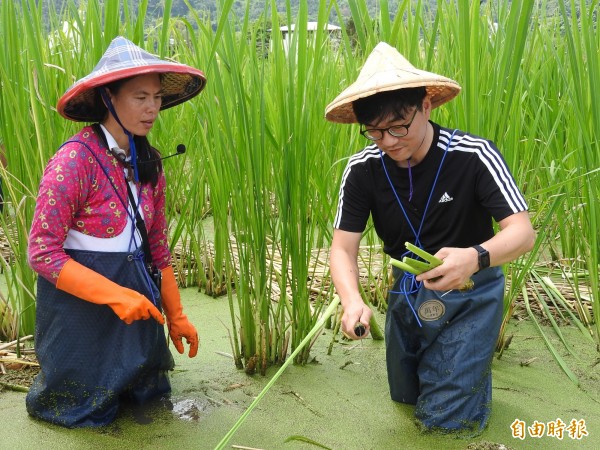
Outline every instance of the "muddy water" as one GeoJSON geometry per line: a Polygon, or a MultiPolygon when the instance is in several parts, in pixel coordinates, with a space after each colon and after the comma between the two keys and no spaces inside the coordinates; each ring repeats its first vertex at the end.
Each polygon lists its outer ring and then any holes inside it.
{"type": "MultiPolygon", "coordinates": [[[[599,356],[593,352],[586,355],[587,342],[579,337],[579,332],[565,327],[562,331],[582,359],[579,363],[555,343],[580,379],[582,388],[577,388],[557,366],[532,323],[509,324],[509,334],[514,334],[510,346],[493,364],[494,384],[492,414],[488,428],[478,438],[460,439],[443,436],[422,434],[413,423],[413,407],[394,403],[388,397],[384,342],[365,340],[361,345],[335,339],[330,356],[326,353],[333,338],[329,330],[324,331],[311,351],[313,361],[305,366],[289,366],[231,439],[230,444],[260,449],[303,449],[318,448],[298,439],[307,438],[329,449],[354,450],[407,449],[411,450],[501,448],[526,449],[599,449],[600,445],[600,364],[593,364],[599,356]],[[562,440],[548,435],[515,437],[511,426],[517,420],[530,427],[535,421],[546,424],[558,418],[568,424],[573,420],[585,422],[587,435],[578,440],[565,436],[562,440]]],[[[230,324],[227,301],[203,296],[194,289],[182,290],[186,312],[199,331],[201,343],[198,356],[193,359],[175,353],[176,369],[171,374],[173,393],[169,399],[139,408],[126,405],[113,425],[100,429],[83,429],[69,430],[30,419],[25,410],[24,392],[0,391],[0,421],[3,431],[0,441],[0,449],[28,450],[38,448],[80,449],[84,448],[133,450],[149,448],[182,450],[193,449],[213,449],[243,413],[278,368],[270,369],[266,377],[256,375],[251,377],[236,369],[230,356],[231,352],[228,334],[223,324],[230,324]]]]}

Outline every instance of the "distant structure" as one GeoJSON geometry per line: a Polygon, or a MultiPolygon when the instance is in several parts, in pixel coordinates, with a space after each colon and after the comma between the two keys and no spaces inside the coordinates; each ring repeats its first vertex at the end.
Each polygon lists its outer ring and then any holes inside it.
{"type": "Polygon", "coordinates": [[[81,33],[80,33],[77,22],[70,23],[63,20],[62,29],[55,30],[48,35],[48,47],[52,54],[56,53],[57,48],[65,48],[70,49],[74,54],[79,47],[81,33]]]}
{"type": "MultiPolygon", "coordinates": [[[[279,29],[282,35],[283,40],[283,44],[286,54],[288,53],[293,37],[295,30],[295,25],[291,25],[291,27],[285,26],[281,26],[279,29]]],[[[341,27],[331,24],[326,24],[325,29],[329,35],[330,39],[336,46],[340,39],[341,33],[341,27]]],[[[307,22],[307,26],[306,30],[308,33],[308,37],[310,40],[319,29],[318,22],[311,21],[307,22]]]]}

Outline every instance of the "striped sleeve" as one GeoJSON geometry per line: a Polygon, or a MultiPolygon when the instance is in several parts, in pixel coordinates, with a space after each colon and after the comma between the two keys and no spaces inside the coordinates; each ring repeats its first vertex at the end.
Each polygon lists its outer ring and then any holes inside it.
{"type": "MultiPolygon", "coordinates": [[[[484,197],[497,197],[497,202],[489,206],[496,212],[500,201],[505,205],[504,208],[508,208],[507,213],[501,214],[494,212],[494,216],[496,220],[500,220],[509,215],[527,210],[528,206],[513,177],[504,159],[499,151],[491,141],[467,134],[465,134],[459,139],[455,139],[449,150],[474,154],[486,170],[482,173],[481,192],[484,197]]],[[[442,130],[440,135],[442,144],[449,136],[446,130],[442,130]]]]}
{"type": "Polygon", "coordinates": [[[370,212],[368,186],[365,174],[365,163],[369,160],[375,158],[380,158],[380,152],[376,145],[372,145],[367,147],[350,158],[342,176],[339,192],[338,204],[333,226],[337,229],[341,229],[346,231],[359,232],[364,231],[370,212]]]}

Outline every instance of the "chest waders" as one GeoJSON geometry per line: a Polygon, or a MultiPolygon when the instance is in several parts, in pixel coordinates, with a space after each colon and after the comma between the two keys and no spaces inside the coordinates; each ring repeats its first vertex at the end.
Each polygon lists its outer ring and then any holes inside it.
{"type": "MultiPolygon", "coordinates": [[[[38,277],[36,309],[36,350],[41,369],[26,397],[27,410],[33,416],[67,427],[105,426],[114,420],[121,400],[129,400],[139,403],[170,392],[170,384],[167,373],[175,365],[168,349],[163,326],[153,319],[133,321],[129,326],[117,316],[109,306],[90,303],[58,289],[42,277],[38,277]]],[[[74,260],[121,285],[135,290],[150,298],[156,298],[160,310],[160,296],[153,282],[148,283],[146,271],[140,258],[139,249],[134,252],[97,252],[77,250],[65,250],[74,260]]]]}
{"type": "MultiPolygon", "coordinates": [[[[502,319],[504,288],[504,274],[498,266],[480,271],[472,276],[475,286],[473,290],[466,292],[456,290],[446,293],[425,289],[413,276],[394,267],[393,272],[395,282],[388,294],[388,309],[386,315],[385,331],[387,372],[391,398],[395,401],[416,405],[415,416],[427,429],[480,431],[485,427],[491,410],[492,385],[491,380],[491,362],[502,319]]],[[[415,236],[415,245],[420,246],[420,234],[431,198],[454,133],[449,140],[431,189],[419,228],[415,230],[409,219],[395,190],[383,162],[384,170],[401,209],[415,236]]]]}

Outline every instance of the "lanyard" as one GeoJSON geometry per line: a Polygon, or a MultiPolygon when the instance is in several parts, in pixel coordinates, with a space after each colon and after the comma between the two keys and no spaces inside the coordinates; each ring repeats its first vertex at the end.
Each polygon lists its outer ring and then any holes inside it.
{"type": "MultiPolygon", "coordinates": [[[[148,236],[144,221],[139,212],[139,208],[141,193],[138,191],[138,200],[136,201],[133,195],[131,188],[127,179],[125,179],[131,209],[126,202],[121,196],[107,170],[87,143],[76,139],[74,140],[70,140],[64,143],[63,146],[69,143],[78,143],[87,148],[101,168],[114,189],[115,194],[120,201],[129,217],[134,224],[142,239],[142,255],[147,266],[152,267],[152,258],[150,249],[148,236]]],[[[135,237],[135,233],[132,231],[132,240],[136,246],[135,237]]]]}
{"type": "MultiPolygon", "coordinates": [[[[144,221],[139,212],[139,208],[141,192],[138,192],[138,198],[137,203],[134,197],[126,176],[125,181],[132,210],[128,206],[125,200],[120,196],[112,178],[110,176],[106,167],[102,164],[97,156],[87,143],[77,139],[65,141],[61,147],[69,143],[78,143],[84,146],[92,155],[103,171],[115,191],[115,194],[122,204],[126,212],[136,227],[142,238],[142,252],[134,252],[134,259],[139,260],[145,268],[143,272],[146,281],[149,287],[154,279],[160,280],[160,271],[153,267],[148,236],[144,221]]],[[[154,296],[154,290],[150,288],[152,302],[157,306],[157,300],[154,296]]],[[[135,245],[135,233],[132,229],[132,240],[135,245]]],[[[160,292],[160,286],[157,280],[156,285],[160,292]]]]}
{"type": "Polygon", "coordinates": [[[100,88],[99,91],[102,98],[107,108],[112,115],[116,121],[122,128],[124,132],[128,138],[130,148],[129,149],[131,156],[131,163],[133,170],[133,176],[135,183],[139,182],[136,148],[133,136],[131,132],[124,127],[117,114],[107,93],[106,88],[100,88]]]}
{"type": "MultiPolygon", "coordinates": [[[[380,157],[386,177],[399,206],[410,228],[415,236],[415,245],[421,248],[420,236],[433,193],[441,172],[442,166],[453,138],[457,130],[455,129],[449,139],[445,150],[441,160],[428,197],[424,211],[417,231],[415,230],[403,206],[400,198],[392,182],[386,167],[383,153],[380,148],[380,157]]],[[[404,272],[400,283],[400,290],[396,291],[390,290],[389,292],[393,294],[403,294],[409,306],[415,317],[419,327],[422,327],[420,320],[409,299],[409,295],[418,292],[422,285],[422,282],[417,281],[414,274],[404,272]]],[[[401,256],[407,256],[413,252],[407,251],[401,256]]],[[[412,187],[412,179],[411,181],[411,189],[412,187]]]]}

